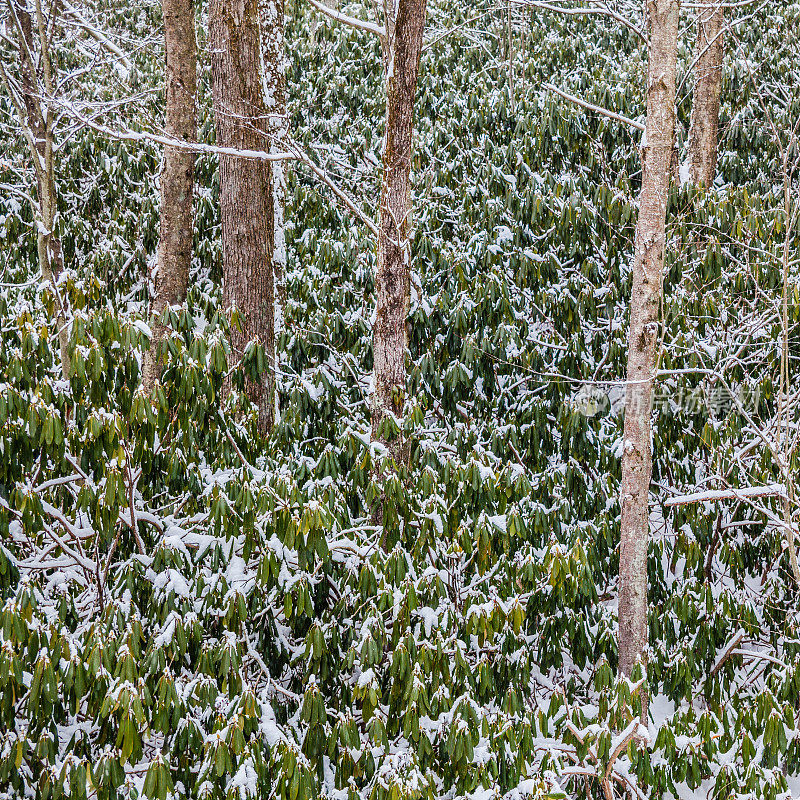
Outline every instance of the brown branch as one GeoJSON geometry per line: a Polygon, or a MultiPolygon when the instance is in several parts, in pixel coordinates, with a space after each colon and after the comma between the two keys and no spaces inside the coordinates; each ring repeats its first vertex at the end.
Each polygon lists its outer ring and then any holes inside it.
{"type": "Polygon", "coordinates": [[[741,642],[745,635],[745,631],[743,629],[739,629],[735,635],[730,639],[722,653],[718,658],[709,676],[709,679],[714,677],[719,671],[727,660],[733,655],[736,649],[741,642]]]}

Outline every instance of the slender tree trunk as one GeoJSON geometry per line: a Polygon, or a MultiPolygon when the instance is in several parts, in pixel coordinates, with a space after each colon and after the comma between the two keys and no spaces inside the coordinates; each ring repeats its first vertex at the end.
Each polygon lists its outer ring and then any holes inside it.
{"type": "MultiPolygon", "coordinates": [[[[271,137],[271,149],[276,152],[281,151],[281,144],[288,139],[289,131],[286,100],[285,43],[285,11],[284,0],[262,0],[261,18],[265,92],[266,105],[269,116],[269,130],[271,137]]],[[[276,161],[272,163],[273,195],[273,266],[275,303],[274,312],[276,337],[283,331],[286,296],[286,273],[287,257],[285,231],[286,167],[284,162],[276,161]]]]}
{"type": "MultiPolygon", "coordinates": [[[[679,15],[679,0],[649,0],[650,43],[647,94],[646,140],[642,146],[643,174],[636,235],[628,345],[627,384],[622,465],[619,621],[619,667],[622,674],[630,676],[637,659],[644,659],[647,642],[647,559],[649,539],[649,490],[652,474],[651,413],[665,252],[665,225],[675,125],[676,62],[679,15]]],[[[646,697],[643,706],[646,714],[646,697]]]]}
{"type": "Polygon", "coordinates": [[[514,66],[513,34],[512,19],[512,7],[511,0],[507,0],[507,38],[506,47],[508,80],[510,107],[513,114],[516,110],[515,93],[514,66]]]}
{"type": "Polygon", "coordinates": [[[695,185],[712,186],[716,174],[718,135],[724,41],[725,11],[722,5],[715,8],[702,8],[698,10],[696,53],[696,77],[693,94],[693,102],[690,126],[688,154],[689,178],[695,185]]]}
{"type": "MultiPolygon", "coordinates": [[[[223,302],[226,309],[237,308],[240,324],[232,324],[230,341],[236,356],[240,358],[249,342],[258,341],[264,349],[268,368],[258,381],[246,381],[246,390],[250,400],[259,408],[259,428],[270,430],[274,419],[274,321],[272,216],[273,212],[272,173],[269,162],[230,156],[220,156],[220,184],[223,261],[223,302]]],[[[210,45],[212,56],[212,89],[217,142],[220,146],[263,151],[269,150],[268,120],[264,97],[258,0],[211,0],[209,8],[210,45]]]]}
{"type": "Polygon", "coordinates": [[[376,280],[376,315],[373,332],[374,374],[374,392],[372,402],[372,437],[386,443],[397,464],[404,460],[404,447],[401,435],[389,436],[386,427],[388,418],[401,418],[405,396],[405,354],[407,346],[407,320],[410,298],[410,177],[414,103],[423,37],[426,0],[398,0],[394,18],[387,20],[386,71],[387,80],[386,135],[380,205],[376,280]]]}
{"type": "Polygon", "coordinates": [[[60,240],[56,231],[57,197],[55,175],[54,136],[55,115],[49,100],[54,94],[54,80],[46,21],[41,2],[35,4],[35,19],[31,14],[26,3],[12,0],[11,4],[19,46],[19,83],[21,95],[20,114],[36,177],[38,197],[32,211],[37,220],[37,251],[43,283],[51,283],[56,298],[55,319],[59,344],[62,374],[65,379],[69,379],[70,369],[69,337],[64,296],[58,289],[57,280],[63,268],[63,254],[60,240]]]}
{"type": "MultiPolygon", "coordinates": [[[[184,302],[186,297],[192,256],[193,214],[192,208],[195,154],[179,148],[166,145],[160,179],[161,206],[160,211],[160,236],[156,269],[151,274],[151,314],[153,339],[143,365],[143,380],[146,387],[151,388],[158,374],[157,351],[167,331],[160,319],[166,307],[184,302]]],[[[193,0],[162,0],[166,56],[166,135],[188,141],[195,141],[197,136],[196,109],[196,38],[193,0]]]]}
{"type": "Polygon", "coordinates": [[[787,150],[783,149],[782,167],[783,177],[784,211],[787,224],[782,259],[783,284],[782,289],[781,340],[781,371],[779,387],[779,409],[778,446],[781,446],[781,433],[783,433],[783,468],[786,493],[783,499],[783,512],[790,566],[796,586],[800,589],[800,565],[798,561],[795,527],[792,521],[792,509],[794,498],[794,485],[791,467],[793,451],[791,428],[791,414],[789,402],[790,371],[789,324],[790,258],[792,237],[789,233],[796,225],[800,211],[793,212],[792,204],[791,181],[787,150]]]}

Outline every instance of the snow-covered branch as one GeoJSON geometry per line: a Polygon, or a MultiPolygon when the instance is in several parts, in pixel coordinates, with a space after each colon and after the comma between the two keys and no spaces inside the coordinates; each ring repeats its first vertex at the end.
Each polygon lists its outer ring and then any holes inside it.
{"type": "Polygon", "coordinates": [[[725,489],[721,490],[709,490],[670,498],[663,503],[664,507],[670,507],[722,500],[741,500],[771,496],[786,497],[785,487],[779,483],[763,486],[725,489]]]}
{"type": "Polygon", "coordinates": [[[334,9],[330,8],[323,3],[316,0],[309,0],[312,6],[326,16],[334,20],[350,26],[354,28],[372,33],[384,40],[386,36],[386,28],[367,21],[344,14],[334,9]]]}
{"type": "Polygon", "coordinates": [[[621,122],[638,130],[645,132],[645,125],[615,112],[587,102],[573,95],[569,94],[549,83],[544,83],[544,88],[548,89],[563,98],[583,108],[597,113],[619,122],[621,122]]]}
{"type": "Polygon", "coordinates": [[[586,7],[568,7],[560,6],[552,2],[544,2],[540,0],[512,0],[517,4],[555,12],[570,16],[606,16],[615,20],[635,34],[643,43],[647,43],[647,38],[644,32],[629,19],[610,8],[607,4],[598,2],[594,0],[588,0],[594,4],[586,7]]]}

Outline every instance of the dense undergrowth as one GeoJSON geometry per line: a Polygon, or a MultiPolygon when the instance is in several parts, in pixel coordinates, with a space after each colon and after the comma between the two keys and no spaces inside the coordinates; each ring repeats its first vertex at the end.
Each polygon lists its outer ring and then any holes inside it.
{"type": "MultiPolygon", "coordinates": [[[[779,527],[745,502],[702,503],[667,509],[664,500],[724,478],[733,486],[776,482],[780,470],[757,430],[776,414],[781,256],[787,237],[776,149],[755,86],[796,85],[798,4],[767,4],[755,25],[738,26],[725,67],[720,182],[706,195],[676,185],[671,192],[661,388],[656,408],[653,532],[650,560],[649,737],[616,752],[641,699],[637,684],[615,679],[620,403],[639,168],[637,133],[557,99],[541,85],[548,81],[635,119],[643,115],[644,50],[633,34],[601,18],[566,18],[542,11],[515,12],[514,98],[509,92],[504,8],[433,3],[417,105],[414,268],[406,430],[411,462],[387,479],[368,431],[374,242],[300,165],[290,171],[288,306],[280,350],[280,419],[271,437],[262,440],[242,400],[222,398],[223,377],[259,369],[258,349],[233,370],[219,300],[220,252],[215,161],[199,158],[194,274],[187,309],[171,311],[167,366],[152,398],[139,387],[140,356],[147,345],[145,272],[156,246],[158,151],[80,129],[63,148],[58,172],[66,266],[60,285],[72,308],[72,378],[58,379],[50,288],[38,288],[29,210],[11,193],[0,195],[0,325],[0,795],[37,797],[368,798],[601,797],[601,778],[610,776],[616,796],[788,799],[800,780],[798,604],[779,527]],[[712,372],[747,390],[745,410],[714,407],[712,372]],[[599,389],[599,413],[587,416],[586,391],[599,389]],[[383,529],[375,526],[374,503],[383,496],[383,529]]],[[[316,23],[305,4],[290,4],[290,86],[294,136],[371,215],[378,185],[383,111],[378,45],[365,35],[316,23]]],[[[151,33],[125,83],[106,74],[96,77],[106,100],[136,90],[142,100],[108,116],[116,124],[147,129],[159,109],[158,13],[151,5],[135,15],[121,6],[107,16],[126,37],[151,33]]],[[[776,89],[764,96],[779,131],[798,115],[800,102],[776,89]]],[[[202,133],[211,137],[207,55],[203,53],[202,133]]],[[[3,100],[4,158],[22,163],[3,100]]],[[[678,119],[688,127],[691,78],[683,88],[678,119]]],[[[691,62],[692,35],[687,27],[680,59],[691,62]]]]}

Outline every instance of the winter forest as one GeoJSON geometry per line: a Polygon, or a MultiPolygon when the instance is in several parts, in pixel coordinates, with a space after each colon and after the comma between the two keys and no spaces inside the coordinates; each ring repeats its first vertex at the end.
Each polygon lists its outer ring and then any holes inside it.
{"type": "Polygon", "coordinates": [[[800,795],[800,383],[800,135],[800,2],[781,0],[0,0],[0,800],[734,800],[796,800],[800,795]]]}

